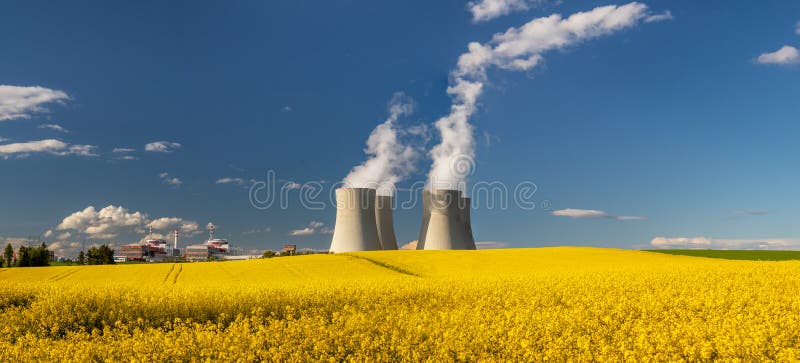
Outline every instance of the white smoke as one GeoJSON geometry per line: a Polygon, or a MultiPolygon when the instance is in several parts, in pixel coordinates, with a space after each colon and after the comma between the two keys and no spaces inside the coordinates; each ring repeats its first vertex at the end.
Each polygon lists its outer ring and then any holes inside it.
{"type": "Polygon", "coordinates": [[[510,28],[503,33],[496,33],[490,42],[483,44],[476,42],[469,43],[467,52],[459,57],[457,68],[451,72],[452,80],[447,92],[453,100],[450,113],[434,123],[441,135],[441,142],[431,150],[432,165],[428,179],[429,188],[456,189],[465,190],[466,178],[472,171],[475,154],[474,147],[473,128],[469,121],[477,106],[477,100],[487,79],[486,70],[492,65],[502,69],[528,71],[540,64],[545,52],[564,48],[630,27],[646,20],[652,15],[645,4],[634,2],[622,6],[613,5],[598,7],[590,11],[576,13],[564,19],[559,13],[535,19],[518,28],[510,28]]]}
{"type": "Polygon", "coordinates": [[[399,138],[401,133],[397,128],[395,123],[399,117],[411,114],[414,109],[414,101],[401,92],[393,94],[388,107],[389,115],[387,119],[373,130],[368,139],[365,153],[370,156],[364,163],[353,168],[343,181],[345,187],[363,187],[376,188],[378,195],[393,195],[395,188],[395,184],[408,176],[414,169],[414,161],[419,153],[411,146],[402,144],[399,138]]]}

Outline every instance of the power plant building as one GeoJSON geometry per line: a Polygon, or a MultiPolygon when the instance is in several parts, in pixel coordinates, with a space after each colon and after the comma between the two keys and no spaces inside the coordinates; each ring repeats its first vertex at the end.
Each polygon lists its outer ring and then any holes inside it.
{"type": "Polygon", "coordinates": [[[231,252],[230,245],[226,239],[211,239],[202,244],[191,245],[187,247],[185,256],[187,261],[206,261],[210,259],[219,260],[223,259],[231,252]]]}

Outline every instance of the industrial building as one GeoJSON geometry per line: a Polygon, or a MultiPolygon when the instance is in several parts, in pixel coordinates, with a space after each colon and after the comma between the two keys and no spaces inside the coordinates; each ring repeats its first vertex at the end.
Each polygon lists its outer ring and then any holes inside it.
{"type": "Polygon", "coordinates": [[[187,261],[206,261],[211,259],[216,260],[223,260],[231,251],[229,242],[225,239],[210,239],[203,243],[187,246],[185,257],[187,261]]]}
{"type": "MultiPolygon", "coordinates": [[[[115,261],[121,262],[132,261],[140,261],[155,262],[175,259],[181,256],[178,246],[179,230],[175,228],[174,235],[174,241],[171,247],[165,239],[148,239],[141,243],[129,244],[121,246],[121,255],[115,256],[115,261]]],[[[149,234],[152,236],[152,227],[149,234]]]]}
{"type": "MultiPolygon", "coordinates": [[[[121,254],[114,257],[117,262],[141,261],[152,262],[175,260],[183,258],[187,261],[206,261],[210,259],[218,260],[225,259],[231,259],[242,256],[242,250],[231,246],[227,239],[214,238],[214,225],[209,225],[209,239],[203,243],[199,244],[189,245],[182,250],[178,247],[179,229],[174,229],[174,240],[172,246],[164,239],[150,238],[140,243],[129,244],[121,246],[121,254]]],[[[153,232],[151,227],[149,236],[153,236],[153,232]]]]}

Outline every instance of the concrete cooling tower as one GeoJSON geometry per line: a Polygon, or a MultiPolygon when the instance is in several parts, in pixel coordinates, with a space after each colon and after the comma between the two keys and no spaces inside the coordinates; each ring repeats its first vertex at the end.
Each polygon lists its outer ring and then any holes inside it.
{"type": "Polygon", "coordinates": [[[467,197],[462,198],[462,203],[458,206],[463,207],[459,210],[461,211],[460,215],[464,224],[465,228],[465,249],[474,250],[476,249],[475,241],[473,235],[471,225],[471,198],[467,197]]]}
{"type": "Polygon", "coordinates": [[[469,198],[461,198],[461,192],[457,190],[449,190],[436,189],[423,191],[423,215],[422,224],[417,246],[418,250],[442,250],[465,249],[475,249],[475,244],[472,236],[469,209],[469,198]]]}
{"type": "Polygon", "coordinates": [[[383,250],[397,250],[398,248],[393,223],[392,203],[393,201],[391,196],[379,196],[376,197],[375,216],[380,243],[383,250]]]}
{"type": "Polygon", "coordinates": [[[382,250],[376,220],[376,190],[371,188],[341,188],[336,190],[337,214],[330,251],[334,253],[375,250],[382,250]]]}

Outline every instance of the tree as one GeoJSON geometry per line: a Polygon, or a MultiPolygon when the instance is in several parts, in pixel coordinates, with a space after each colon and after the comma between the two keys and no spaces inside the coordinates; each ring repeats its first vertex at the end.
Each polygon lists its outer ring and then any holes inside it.
{"type": "Polygon", "coordinates": [[[86,264],[84,252],[82,251],[80,251],[80,252],[77,259],[77,264],[82,265],[86,264]]]}
{"type": "Polygon", "coordinates": [[[16,264],[17,267],[26,267],[30,266],[30,255],[29,248],[25,246],[20,246],[18,250],[16,264]]]}
{"type": "Polygon", "coordinates": [[[90,265],[111,264],[115,263],[113,258],[114,252],[108,245],[105,244],[98,247],[94,247],[90,248],[87,254],[86,259],[86,263],[90,265]]]}
{"type": "Polygon", "coordinates": [[[4,261],[5,259],[7,267],[12,267],[13,265],[13,261],[14,253],[13,248],[10,243],[5,247],[4,256],[4,261]]]}
{"type": "Polygon", "coordinates": [[[268,250],[263,253],[262,258],[271,258],[276,256],[276,254],[275,252],[271,250],[268,250]]]}

